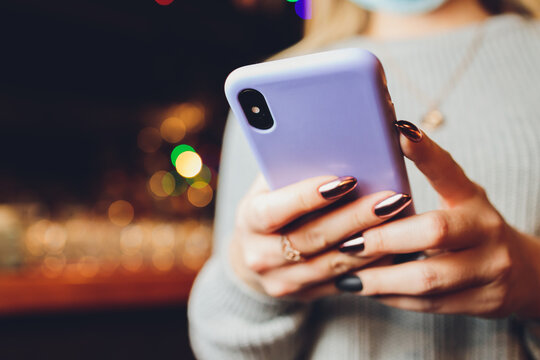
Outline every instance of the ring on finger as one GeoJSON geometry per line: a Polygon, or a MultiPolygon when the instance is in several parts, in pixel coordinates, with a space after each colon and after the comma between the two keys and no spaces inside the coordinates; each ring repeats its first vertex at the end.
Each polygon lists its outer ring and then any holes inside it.
{"type": "Polygon", "coordinates": [[[304,258],[300,252],[300,251],[296,249],[293,247],[291,242],[287,235],[281,235],[281,239],[280,239],[283,256],[287,261],[292,262],[300,262],[304,260],[304,258]]]}

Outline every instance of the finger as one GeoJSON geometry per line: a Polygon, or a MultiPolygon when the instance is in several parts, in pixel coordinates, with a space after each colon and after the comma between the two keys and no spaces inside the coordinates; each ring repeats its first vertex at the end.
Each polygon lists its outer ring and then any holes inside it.
{"type": "Polygon", "coordinates": [[[438,145],[411,123],[404,121],[398,121],[397,126],[401,133],[400,142],[402,150],[405,156],[414,162],[417,167],[428,179],[435,190],[440,194],[443,199],[449,206],[453,206],[459,202],[472,197],[477,193],[477,187],[466,175],[462,169],[453,159],[450,154],[438,145]],[[417,136],[410,136],[415,133],[417,136]]]}
{"type": "Polygon", "coordinates": [[[358,269],[371,263],[377,260],[377,258],[359,258],[347,255],[335,250],[333,250],[302,262],[290,264],[286,266],[271,269],[262,273],[261,280],[264,289],[270,296],[277,297],[281,297],[296,293],[313,285],[323,283],[343,274],[358,269]]]}
{"type": "Polygon", "coordinates": [[[262,179],[257,180],[245,202],[241,206],[240,215],[247,223],[251,230],[263,233],[270,233],[286,225],[301,216],[323,207],[342,197],[356,188],[357,180],[352,177],[344,177],[338,178],[330,176],[322,176],[305,180],[270,192],[262,183],[262,179]]]}
{"type": "MultiPolygon", "coordinates": [[[[463,211],[455,209],[451,211],[441,210],[433,211],[373,227],[363,232],[364,243],[363,256],[374,256],[384,254],[396,254],[418,252],[432,249],[447,250],[453,250],[469,248],[481,242],[481,235],[472,224],[474,220],[463,211]]],[[[347,243],[341,245],[346,247],[347,243]]]]}
{"type": "MultiPolygon", "coordinates": [[[[362,230],[380,223],[385,220],[373,214],[374,205],[391,196],[393,192],[386,191],[365,196],[311,221],[306,223],[286,234],[292,247],[297,250],[305,257],[318,253],[335,245],[344,239],[362,230]]],[[[264,234],[252,233],[242,241],[245,262],[248,268],[259,273],[285,265],[291,264],[284,256],[281,241],[281,234],[264,234]]],[[[367,259],[367,256],[350,252],[340,251],[346,253],[346,257],[355,256],[367,259]]]]}
{"type": "MultiPolygon", "coordinates": [[[[310,221],[287,233],[287,235],[293,247],[299,251],[304,255],[310,255],[318,253],[335,245],[359,232],[383,222],[385,218],[376,215],[374,209],[378,203],[384,202],[386,199],[395,197],[393,192],[387,191],[367,195],[341,207],[310,221]]],[[[406,204],[410,203],[410,199],[406,204]]]]}
{"type": "Polygon", "coordinates": [[[478,261],[481,255],[476,248],[455,253],[447,253],[420,261],[414,261],[397,265],[365,269],[355,273],[360,280],[362,285],[361,295],[422,295],[447,292],[487,283],[493,280],[493,271],[489,265],[478,261]]]}
{"type": "Polygon", "coordinates": [[[336,295],[342,292],[336,288],[333,280],[331,280],[321,284],[317,284],[301,290],[293,294],[288,295],[283,298],[288,299],[295,300],[309,303],[320,298],[328,296],[336,295]]]}
{"type": "Polygon", "coordinates": [[[242,245],[245,265],[251,270],[257,273],[262,273],[270,269],[273,269],[284,265],[288,263],[283,254],[278,236],[273,236],[257,234],[255,233],[248,238],[242,241],[242,245]]]}
{"type": "MultiPolygon", "coordinates": [[[[302,301],[312,301],[320,298],[326,296],[334,295],[342,293],[342,291],[336,288],[335,283],[334,279],[321,283],[306,287],[299,291],[286,297],[302,301]]],[[[383,266],[392,264],[392,257],[388,256],[384,256],[386,257],[380,258],[369,264],[366,266],[372,267],[383,266]]]]}
{"type": "Polygon", "coordinates": [[[255,180],[252,185],[248,191],[247,195],[254,195],[262,193],[266,193],[270,191],[267,183],[262,174],[258,174],[255,180]]]}
{"type": "Polygon", "coordinates": [[[389,296],[375,297],[374,299],[383,304],[393,307],[405,310],[428,313],[449,314],[465,314],[475,316],[485,316],[490,317],[498,314],[503,305],[503,298],[500,290],[493,286],[488,285],[483,287],[475,287],[452,293],[439,295],[417,296],[389,296]]]}

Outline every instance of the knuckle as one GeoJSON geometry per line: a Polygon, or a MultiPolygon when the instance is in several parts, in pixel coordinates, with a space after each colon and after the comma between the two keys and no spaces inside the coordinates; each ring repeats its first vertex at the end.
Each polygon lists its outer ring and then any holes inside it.
{"type": "Polygon", "coordinates": [[[330,245],[325,235],[317,230],[313,229],[311,230],[306,230],[303,234],[303,241],[310,250],[309,252],[317,252],[327,248],[330,245]]]}
{"type": "Polygon", "coordinates": [[[443,148],[440,148],[441,153],[441,157],[446,157],[449,162],[455,163],[455,161],[453,157],[450,152],[443,148]]]}
{"type": "Polygon", "coordinates": [[[500,238],[503,233],[505,229],[505,222],[501,215],[497,211],[493,210],[487,212],[484,216],[484,220],[485,226],[487,230],[488,235],[494,238],[500,238]]]}
{"type": "Polygon", "coordinates": [[[495,294],[493,303],[495,304],[495,308],[498,309],[502,308],[505,304],[508,297],[509,291],[508,286],[504,284],[500,284],[495,290],[495,294]]]}
{"type": "Polygon", "coordinates": [[[250,251],[246,251],[244,255],[244,260],[246,265],[248,269],[256,273],[261,273],[268,268],[265,259],[265,257],[261,254],[256,252],[250,251]]]}
{"type": "Polygon", "coordinates": [[[297,193],[297,201],[300,207],[303,211],[307,211],[312,210],[315,206],[312,196],[306,192],[301,191],[297,193]]]}
{"type": "Polygon", "coordinates": [[[499,312],[504,311],[508,308],[510,296],[510,289],[508,285],[504,284],[499,287],[497,299],[496,304],[496,308],[499,312]]]}
{"type": "Polygon", "coordinates": [[[484,299],[483,310],[484,315],[488,317],[497,317],[503,314],[507,306],[507,286],[498,286],[491,290],[489,295],[486,295],[484,299]]]}
{"type": "MultiPolygon", "coordinates": [[[[364,233],[364,237],[370,240],[365,242],[369,245],[369,249],[366,245],[366,250],[368,250],[371,255],[376,254],[384,252],[386,245],[383,233],[379,228],[371,228],[368,232],[364,233]]],[[[367,253],[366,251],[363,253],[367,253]]]]}
{"type": "Polygon", "coordinates": [[[487,197],[487,193],[485,189],[486,188],[484,188],[478,184],[477,183],[473,183],[477,194],[480,198],[486,199],[487,197]]]}
{"type": "Polygon", "coordinates": [[[351,268],[351,263],[350,259],[344,256],[339,256],[339,255],[329,259],[328,266],[329,270],[330,268],[330,273],[334,274],[335,275],[340,275],[345,273],[352,269],[351,268]]]}
{"type": "Polygon", "coordinates": [[[353,225],[355,229],[359,230],[363,230],[366,226],[366,216],[364,210],[363,212],[363,207],[359,206],[360,207],[356,207],[355,211],[353,211],[352,218],[353,225]]]}
{"type": "Polygon", "coordinates": [[[440,149],[440,158],[444,163],[445,161],[445,165],[449,170],[453,170],[455,172],[463,172],[462,168],[461,168],[452,155],[448,150],[441,148],[440,149]]]}
{"type": "Polygon", "coordinates": [[[429,219],[430,223],[429,227],[432,238],[431,242],[433,247],[439,247],[443,245],[448,236],[449,232],[449,224],[447,219],[445,215],[441,212],[433,212],[429,219]]]}
{"type": "Polygon", "coordinates": [[[420,293],[429,293],[437,291],[441,287],[439,274],[432,267],[427,265],[422,265],[420,272],[420,293]]]}
{"type": "Polygon", "coordinates": [[[254,223],[256,223],[258,228],[265,232],[269,232],[273,230],[275,223],[269,209],[268,203],[265,201],[257,201],[255,198],[251,203],[248,215],[252,217],[254,223]]]}
{"type": "Polygon", "coordinates": [[[497,250],[495,258],[493,262],[494,267],[495,275],[497,279],[503,279],[507,278],[512,270],[513,266],[512,256],[509,248],[507,247],[502,247],[497,250]]]}

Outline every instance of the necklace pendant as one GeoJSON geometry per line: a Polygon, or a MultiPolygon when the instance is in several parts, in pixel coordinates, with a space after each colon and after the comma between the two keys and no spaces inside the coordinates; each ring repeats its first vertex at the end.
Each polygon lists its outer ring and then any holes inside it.
{"type": "Polygon", "coordinates": [[[442,113],[437,109],[435,109],[430,111],[422,118],[421,125],[423,129],[430,131],[434,130],[440,127],[444,122],[444,117],[442,113]]]}

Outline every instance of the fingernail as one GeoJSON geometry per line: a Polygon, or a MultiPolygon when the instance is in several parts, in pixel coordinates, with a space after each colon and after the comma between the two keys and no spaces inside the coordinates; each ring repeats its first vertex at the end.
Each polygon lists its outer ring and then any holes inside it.
{"type": "Polygon", "coordinates": [[[345,177],[341,177],[325,184],[319,187],[319,192],[325,199],[330,200],[338,198],[348,193],[354,189],[357,184],[357,180],[353,177],[347,176],[345,177]]]}
{"type": "Polygon", "coordinates": [[[410,122],[404,120],[400,120],[395,123],[396,126],[400,132],[402,134],[407,137],[407,138],[413,142],[417,143],[421,141],[423,137],[423,133],[419,130],[417,126],[416,126],[410,122]]]}
{"type": "Polygon", "coordinates": [[[350,274],[346,274],[337,278],[335,282],[335,285],[339,290],[347,292],[358,292],[362,290],[363,286],[362,282],[358,276],[350,274]]]}
{"type": "Polygon", "coordinates": [[[361,235],[360,237],[349,240],[343,243],[339,246],[339,251],[344,253],[348,253],[361,252],[364,250],[365,246],[365,241],[364,239],[361,235]]]}
{"type": "Polygon", "coordinates": [[[380,218],[385,219],[391,218],[400,212],[408,206],[412,201],[411,195],[406,194],[395,194],[382,201],[375,205],[374,210],[374,214],[380,218]]]}

